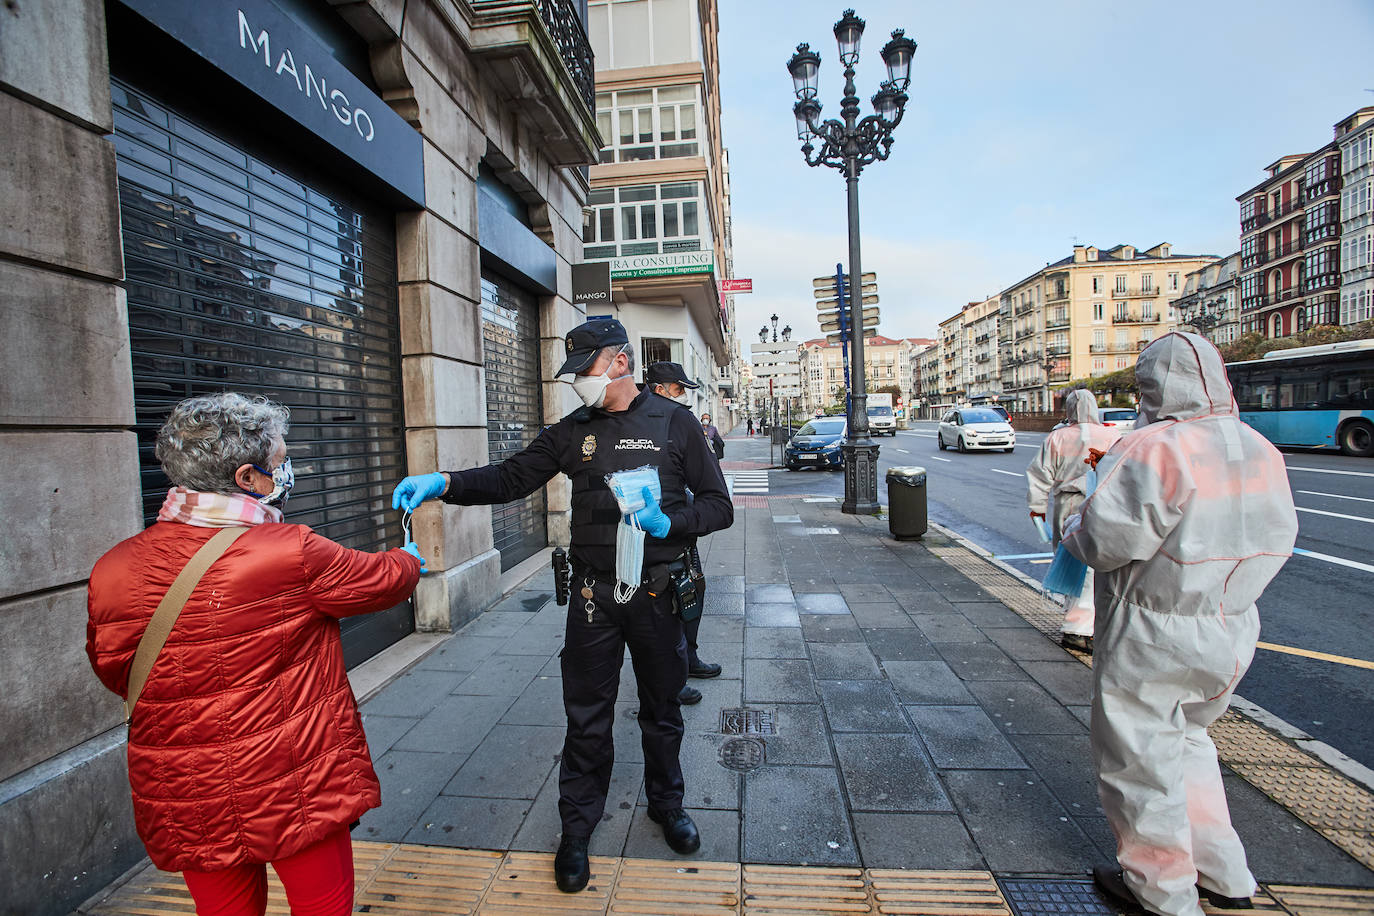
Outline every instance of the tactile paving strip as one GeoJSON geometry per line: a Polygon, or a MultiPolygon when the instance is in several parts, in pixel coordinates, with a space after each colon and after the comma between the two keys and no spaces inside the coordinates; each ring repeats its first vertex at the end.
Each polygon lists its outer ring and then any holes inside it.
{"type": "MultiPolygon", "coordinates": [[[[1207,902],[1204,897],[1199,899],[1205,913],[1211,916],[1235,916],[1242,912],[1249,916],[1291,916],[1269,893],[1268,894],[1262,886],[1259,891],[1252,896],[1253,909],[1241,911],[1216,907],[1207,902]]],[[[1292,916],[1306,916],[1306,914],[1293,911],[1292,916]]]]}
{"type": "Polygon", "coordinates": [[[509,852],[505,856],[505,860],[481,903],[480,910],[436,910],[432,912],[475,912],[487,916],[533,916],[556,913],[605,913],[617,878],[620,859],[596,856],[590,857],[591,878],[585,889],[577,894],[566,894],[558,890],[553,880],[553,854],[509,852]]]}
{"type": "Polygon", "coordinates": [[[1119,909],[1104,899],[1090,880],[1014,879],[1003,879],[1001,884],[1014,912],[1019,916],[1118,916],[1119,909]]]}
{"type": "Polygon", "coordinates": [[[942,871],[873,869],[869,875],[878,912],[884,916],[907,916],[912,913],[924,916],[1011,916],[1012,911],[991,873],[982,871],[942,871]]]}
{"type": "MultiPolygon", "coordinates": [[[[1266,890],[1294,916],[1367,916],[1374,911],[1374,890],[1281,885],[1269,885],[1266,890]]],[[[1216,911],[1225,914],[1234,914],[1235,911],[1216,911]]],[[[1259,905],[1259,897],[1255,897],[1255,903],[1259,905]]]]}
{"type": "Polygon", "coordinates": [[[745,865],[742,872],[743,886],[742,915],[747,916],[814,916],[818,914],[871,914],[875,911],[870,900],[863,870],[856,868],[839,868],[745,865]]]}
{"type": "Polygon", "coordinates": [[[734,916],[739,912],[741,867],[735,863],[695,862],[686,866],[680,861],[624,859],[611,897],[609,914],[656,914],[670,913],[676,916],[734,916]]]}
{"type": "Polygon", "coordinates": [[[355,907],[365,912],[390,916],[420,912],[472,912],[487,891],[503,859],[502,853],[409,845],[399,847],[366,884],[360,886],[355,898],[355,907]]]}

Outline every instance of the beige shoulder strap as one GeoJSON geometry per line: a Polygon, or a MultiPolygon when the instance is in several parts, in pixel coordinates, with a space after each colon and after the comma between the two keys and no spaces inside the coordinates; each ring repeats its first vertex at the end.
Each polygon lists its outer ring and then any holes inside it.
{"type": "Polygon", "coordinates": [[[206,571],[228,548],[236,539],[247,531],[246,527],[222,528],[200,548],[177,576],[160,602],[139,642],[131,667],[125,708],[127,721],[131,721],[133,710],[154,664],[185,604],[206,571]]]}

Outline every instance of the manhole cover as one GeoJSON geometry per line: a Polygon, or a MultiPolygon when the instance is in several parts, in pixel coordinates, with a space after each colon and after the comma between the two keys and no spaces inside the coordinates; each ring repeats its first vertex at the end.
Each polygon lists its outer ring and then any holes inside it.
{"type": "Polygon", "coordinates": [[[720,762],[724,767],[737,771],[749,771],[761,765],[764,761],[764,745],[762,741],[754,738],[740,737],[725,742],[720,749],[720,762]]]}
{"type": "Polygon", "coordinates": [[[1018,879],[1013,880],[1001,879],[1002,887],[1014,911],[1021,916],[1117,916],[1119,910],[1105,901],[1096,891],[1091,881],[1081,881],[1018,879]]]}
{"type": "Polygon", "coordinates": [[[722,708],[720,715],[719,733],[729,735],[776,735],[776,720],[774,711],[749,708],[722,708]]]}

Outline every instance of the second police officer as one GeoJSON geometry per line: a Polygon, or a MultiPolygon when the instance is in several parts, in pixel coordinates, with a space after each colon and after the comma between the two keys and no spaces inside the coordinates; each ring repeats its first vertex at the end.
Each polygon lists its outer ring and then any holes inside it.
{"type": "Polygon", "coordinates": [[[683,808],[684,782],[678,756],[684,731],[679,698],[688,674],[687,650],[669,579],[691,575],[687,555],[699,537],[732,525],[734,509],[718,464],[691,414],[634,385],[634,354],[623,326],[614,319],[597,319],[574,328],[566,337],[566,360],[556,375],[574,374],[572,385],[584,405],[542,431],[526,449],[497,464],[465,470],[406,477],[393,493],[393,507],[413,509],[430,497],[461,505],[501,504],[526,497],[561,472],[572,478],[570,559],[573,585],[561,662],[567,728],[559,775],[562,839],[554,863],[556,885],[565,892],[581,891],[589,881],[588,842],[603,813],[614,762],[612,735],[623,652],[629,646],[637,686],[649,817],[662,826],[667,845],[682,855],[700,847],[698,829],[683,808]],[[656,466],[661,484],[661,503],[650,494],[635,518],[644,530],[644,580],[624,604],[616,600],[616,546],[620,509],[604,478],[610,473],[647,465],[656,466]]]}

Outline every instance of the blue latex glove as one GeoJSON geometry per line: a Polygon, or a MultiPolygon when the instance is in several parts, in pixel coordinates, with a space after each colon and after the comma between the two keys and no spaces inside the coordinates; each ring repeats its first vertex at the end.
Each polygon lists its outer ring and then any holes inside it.
{"type": "Polygon", "coordinates": [[[405,477],[397,486],[393,492],[392,505],[393,509],[416,509],[426,500],[437,497],[444,493],[447,485],[444,475],[438,472],[429,474],[405,477]]]}
{"type": "Polygon", "coordinates": [[[415,557],[419,560],[421,565],[420,569],[422,574],[428,571],[425,559],[421,555],[417,544],[413,542],[408,542],[401,548],[415,557]]]}
{"type": "Polygon", "coordinates": [[[634,518],[646,533],[657,538],[663,538],[667,536],[671,526],[671,522],[668,516],[662,512],[659,502],[654,496],[651,488],[646,486],[642,489],[645,506],[634,514],[634,518]]]}

